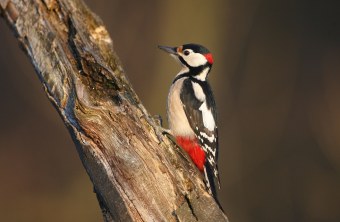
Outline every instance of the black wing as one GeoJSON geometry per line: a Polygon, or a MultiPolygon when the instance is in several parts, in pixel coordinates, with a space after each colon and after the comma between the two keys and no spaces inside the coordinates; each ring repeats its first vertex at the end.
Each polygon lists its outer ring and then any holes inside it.
{"type": "Polygon", "coordinates": [[[183,81],[183,85],[180,97],[183,104],[184,110],[188,119],[189,123],[200,143],[206,154],[205,172],[205,182],[209,190],[216,199],[216,182],[219,188],[220,187],[218,171],[217,163],[218,155],[218,132],[216,124],[216,119],[217,115],[216,111],[216,107],[212,91],[208,82],[204,81],[200,81],[193,78],[188,78],[183,81]],[[200,109],[205,102],[207,107],[207,108],[212,114],[215,123],[213,130],[209,130],[204,124],[203,115],[200,109]],[[201,87],[205,95],[205,100],[201,101],[202,98],[197,98],[195,95],[194,83],[196,87],[201,87]]]}

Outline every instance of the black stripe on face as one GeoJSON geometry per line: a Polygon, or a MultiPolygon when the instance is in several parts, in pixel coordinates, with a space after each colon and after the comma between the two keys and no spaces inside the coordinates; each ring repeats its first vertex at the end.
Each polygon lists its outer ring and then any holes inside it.
{"type": "Polygon", "coordinates": [[[179,55],[178,57],[181,63],[188,67],[190,69],[191,66],[185,61],[183,57],[179,55]]]}
{"type": "Polygon", "coordinates": [[[210,70],[212,66],[212,65],[207,62],[203,65],[195,67],[190,66],[183,58],[182,56],[178,56],[179,59],[182,64],[189,68],[189,75],[193,76],[198,75],[206,68],[209,68],[209,73],[210,71],[210,70]]]}

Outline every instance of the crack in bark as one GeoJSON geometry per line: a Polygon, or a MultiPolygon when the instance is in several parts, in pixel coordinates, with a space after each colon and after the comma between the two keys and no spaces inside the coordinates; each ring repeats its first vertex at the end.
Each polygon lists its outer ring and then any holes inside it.
{"type": "Polygon", "coordinates": [[[71,52],[74,56],[77,68],[80,74],[85,75],[84,70],[81,62],[82,58],[80,54],[74,41],[76,37],[77,31],[73,24],[72,20],[69,16],[67,19],[68,29],[68,42],[69,48],[71,52]]]}
{"type": "Polygon", "coordinates": [[[68,17],[67,21],[69,30],[68,35],[68,44],[71,52],[74,56],[77,68],[79,72],[91,85],[91,86],[95,91],[97,93],[101,92],[101,94],[105,94],[107,96],[118,106],[122,105],[123,100],[119,94],[120,91],[122,91],[122,87],[118,85],[118,80],[113,76],[111,71],[108,70],[97,62],[95,60],[91,55],[86,55],[86,57],[82,56],[81,52],[79,51],[76,43],[77,39],[77,30],[73,22],[71,17],[68,17]],[[112,79],[109,79],[108,76],[112,77],[112,79]],[[102,88],[105,90],[98,90],[102,88]]]}
{"type": "Polygon", "coordinates": [[[198,218],[194,211],[194,209],[192,205],[191,204],[190,200],[187,195],[184,195],[184,197],[186,201],[193,216],[196,220],[197,222],[198,220],[198,218]]]}
{"type": "Polygon", "coordinates": [[[180,222],[180,221],[176,212],[175,211],[171,214],[175,217],[176,222],[180,222]]]}

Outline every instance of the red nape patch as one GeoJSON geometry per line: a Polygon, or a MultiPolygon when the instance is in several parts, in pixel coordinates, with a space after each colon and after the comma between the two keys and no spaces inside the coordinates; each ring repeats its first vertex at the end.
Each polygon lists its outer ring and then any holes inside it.
{"type": "Polygon", "coordinates": [[[205,57],[210,64],[213,64],[213,57],[211,53],[207,53],[209,54],[204,54],[205,57]]]}
{"type": "Polygon", "coordinates": [[[200,171],[203,171],[205,162],[205,154],[203,150],[197,142],[197,140],[186,137],[182,137],[178,136],[176,139],[177,143],[188,153],[192,160],[200,171]]]}

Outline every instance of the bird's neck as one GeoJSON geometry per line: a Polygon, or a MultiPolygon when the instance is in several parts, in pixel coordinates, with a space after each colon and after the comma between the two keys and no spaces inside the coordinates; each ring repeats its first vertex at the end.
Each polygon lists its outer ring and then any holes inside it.
{"type": "Polygon", "coordinates": [[[196,67],[191,67],[183,66],[179,73],[176,76],[173,82],[174,82],[181,78],[186,77],[191,77],[196,79],[200,81],[206,81],[208,75],[210,71],[211,67],[207,65],[204,65],[196,67]]]}

